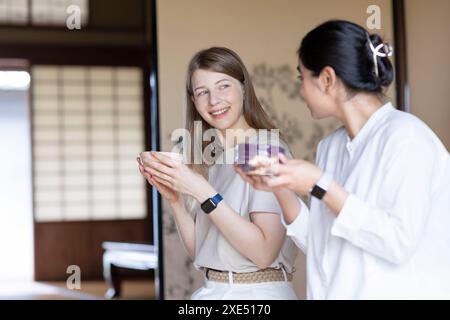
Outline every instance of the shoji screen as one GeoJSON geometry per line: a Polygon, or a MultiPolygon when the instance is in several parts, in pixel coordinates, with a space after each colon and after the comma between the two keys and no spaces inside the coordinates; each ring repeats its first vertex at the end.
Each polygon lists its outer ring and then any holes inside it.
{"type": "Polygon", "coordinates": [[[66,21],[68,17],[67,8],[73,5],[77,6],[80,10],[80,17],[82,26],[88,25],[87,24],[89,13],[89,0],[4,0],[0,0],[0,24],[7,25],[25,25],[29,24],[39,26],[37,25],[54,26],[66,26],[66,21]]]}
{"type": "Polygon", "coordinates": [[[73,5],[77,6],[80,10],[81,15],[80,16],[82,26],[85,26],[87,23],[89,11],[89,0],[31,0],[31,23],[34,25],[45,25],[66,26],[66,21],[69,15],[67,12],[67,8],[73,5]]]}
{"type": "Polygon", "coordinates": [[[5,25],[9,24],[14,25],[26,25],[28,22],[29,11],[29,7],[28,0],[0,0],[0,23],[5,25]]]}
{"type": "Polygon", "coordinates": [[[144,218],[146,214],[145,195],[145,184],[137,169],[135,157],[144,147],[142,72],[140,68],[122,67],[52,66],[35,66],[32,71],[33,139],[35,212],[36,221],[48,221],[136,219],[144,218]]]}

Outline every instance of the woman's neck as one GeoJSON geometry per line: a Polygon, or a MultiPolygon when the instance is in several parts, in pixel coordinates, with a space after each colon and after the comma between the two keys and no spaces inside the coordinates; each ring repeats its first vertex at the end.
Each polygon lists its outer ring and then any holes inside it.
{"type": "Polygon", "coordinates": [[[351,98],[351,99],[340,104],[339,109],[338,119],[343,123],[350,138],[354,139],[369,119],[377,110],[383,106],[382,100],[375,95],[371,94],[360,93],[351,98]]]}
{"type": "Polygon", "coordinates": [[[233,148],[236,142],[234,137],[236,137],[238,133],[243,133],[245,134],[247,130],[252,129],[245,120],[243,116],[234,124],[234,125],[226,129],[218,131],[220,132],[220,138],[221,142],[225,149],[233,148]],[[227,137],[227,131],[229,136],[230,134],[233,138],[234,139],[224,138],[227,137]]]}

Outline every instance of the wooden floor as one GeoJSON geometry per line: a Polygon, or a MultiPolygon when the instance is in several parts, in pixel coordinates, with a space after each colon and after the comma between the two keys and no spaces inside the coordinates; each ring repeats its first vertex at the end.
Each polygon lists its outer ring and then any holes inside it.
{"type": "MultiPolygon", "coordinates": [[[[0,283],[0,300],[46,300],[94,300],[103,299],[107,288],[106,284],[102,281],[82,281],[80,290],[68,290],[65,282],[38,282],[16,283],[0,283]]],[[[153,281],[145,280],[124,280],[122,283],[122,293],[120,298],[125,300],[129,299],[150,300],[155,298],[153,281]]]]}

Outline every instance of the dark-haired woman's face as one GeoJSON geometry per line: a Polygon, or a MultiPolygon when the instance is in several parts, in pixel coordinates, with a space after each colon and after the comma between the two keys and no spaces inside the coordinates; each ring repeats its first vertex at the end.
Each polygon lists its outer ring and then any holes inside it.
{"type": "Polygon", "coordinates": [[[301,82],[300,87],[300,94],[302,98],[306,104],[311,114],[312,118],[319,119],[327,117],[331,115],[330,108],[329,98],[325,92],[325,87],[321,75],[315,77],[312,72],[303,66],[300,60],[299,62],[298,70],[299,72],[299,78],[301,82]]]}

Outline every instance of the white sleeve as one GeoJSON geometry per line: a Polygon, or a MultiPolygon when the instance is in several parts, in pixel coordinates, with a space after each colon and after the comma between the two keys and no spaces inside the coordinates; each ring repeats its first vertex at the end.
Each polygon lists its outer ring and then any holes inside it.
{"type": "Polygon", "coordinates": [[[361,249],[395,264],[400,264],[407,260],[414,252],[422,235],[428,216],[428,208],[431,200],[433,173],[433,151],[419,142],[411,140],[402,145],[395,154],[389,157],[390,164],[384,171],[382,177],[373,177],[374,191],[379,193],[375,198],[375,203],[369,203],[352,194],[348,197],[333,226],[331,232],[335,236],[345,239],[361,249]],[[375,185],[375,181],[380,181],[379,185],[375,185]]]}
{"type": "Polygon", "coordinates": [[[309,210],[305,203],[300,199],[298,199],[301,205],[300,213],[297,217],[291,224],[287,224],[284,219],[284,215],[281,215],[281,220],[286,229],[286,234],[291,237],[295,244],[306,254],[307,246],[308,228],[308,224],[309,210]]]}
{"type": "MultiPolygon", "coordinates": [[[[284,215],[281,215],[282,224],[285,226],[287,234],[302,251],[306,254],[308,245],[307,241],[308,237],[308,232],[309,210],[305,203],[299,198],[298,199],[301,205],[300,213],[297,217],[291,224],[287,224],[284,218],[284,215]]],[[[323,139],[318,144],[317,148],[316,159],[316,164],[317,164],[323,139]]],[[[292,158],[292,154],[288,153],[288,158],[292,158]]]]}

